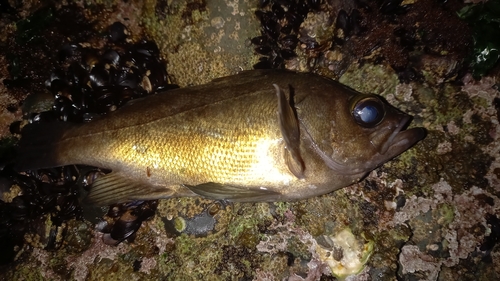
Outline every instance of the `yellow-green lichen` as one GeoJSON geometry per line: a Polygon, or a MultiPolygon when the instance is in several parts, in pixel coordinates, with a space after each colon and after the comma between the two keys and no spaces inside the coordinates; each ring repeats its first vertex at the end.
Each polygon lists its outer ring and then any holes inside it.
{"type": "Polygon", "coordinates": [[[238,204],[235,208],[232,219],[228,225],[227,230],[230,236],[234,238],[241,237],[239,236],[243,235],[247,236],[249,231],[257,235],[256,229],[258,228],[259,223],[266,219],[270,218],[269,203],[258,203],[253,206],[253,208],[247,204],[238,204]]]}
{"type": "Polygon", "coordinates": [[[277,215],[282,217],[285,213],[287,211],[290,209],[290,203],[288,202],[275,202],[273,203],[276,207],[275,211],[277,215]]]}
{"type": "Polygon", "coordinates": [[[436,220],[438,224],[444,227],[448,226],[451,222],[452,223],[455,217],[455,209],[451,204],[447,203],[443,203],[438,206],[436,212],[438,216],[437,220],[436,220]]]}
{"type": "Polygon", "coordinates": [[[356,64],[352,64],[351,66],[338,81],[349,86],[363,93],[373,93],[385,96],[394,93],[399,81],[397,75],[391,68],[381,65],[375,65],[367,64],[360,66],[356,64]]]}
{"type": "Polygon", "coordinates": [[[142,20],[147,32],[158,44],[161,51],[168,63],[168,70],[176,83],[182,86],[203,84],[215,78],[226,76],[251,67],[258,59],[253,53],[253,49],[249,47],[247,40],[258,35],[258,25],[254,18],[248,15],[248,10],[255,4],[245,1],[235,5],[221,1],[217,2],[194,1],[192,2],[167,3],[164,13],[170,12],[162,17],[155,8],[145,8],[145,15],[142,20]]]}

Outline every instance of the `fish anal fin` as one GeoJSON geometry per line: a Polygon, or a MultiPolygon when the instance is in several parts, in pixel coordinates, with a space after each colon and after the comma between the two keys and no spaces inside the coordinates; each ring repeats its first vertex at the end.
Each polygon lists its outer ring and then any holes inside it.
{"type": "Polygon", "coordinates": [[[280,193],[270,190],[262,188],[260,189],[251,189],[243,187],[236,186],[223,184],[219,183],[209,182],[194,186],[184,185],[195,193],[203,197],[210,199],[217,200],[221,200],[235,202],[244,202],[267,201],[271,200],[276,197],[280,195],[280,193]]]}
{"type": "Polygon", "coordinates": [[[285,148],[286,150],[284,155],[285,161],[291,173],[300,179],[304,179],[304,173],[305,167],[304,162],[300,154],[300,132],[299,123],[295,109],[293,105],[293,90],[290,86],[290,100],[288,101],[285,95],[278,85],[274,84],[278,100],[278,110],[280,130],[285,142],[285,148]]]}
{"type": "Polygon", "coordinates": [[[174,195],[174,191],[165,187],[156,187],[144,182],[135,181],[119,172],[111,172],[111,173],[98,177],[92,185],[90,192],[84,200],[84,203],[99,206],[104,206],[117,203],[121,203],[134,200],[155,200],[155,199],[172,197],[174,195]]]}

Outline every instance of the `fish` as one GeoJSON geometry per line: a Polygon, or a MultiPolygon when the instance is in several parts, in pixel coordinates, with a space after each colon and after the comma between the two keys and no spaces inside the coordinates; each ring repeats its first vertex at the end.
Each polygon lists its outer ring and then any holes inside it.
{"type": "Polygon", "coordinates": [[[407,150],[425,137],[426,131],[421,127],[407,128],[413,117],[392,106],[381,96],[361,93],[332,79],[311,73],[301,73],[284,70],[248,70],[235,75],[216,79],[204,85],[181,88],[130,101],[117,110],[85,123],[56,122],[29,124],[22,129],[15,166],[16,171],[24,171],[70,165],[88,165],[111,171],[96,177],[84,202],[100,206],[137,200],[149,200],[189,196],[201,196],[209,199],[233,202],[262,202],[295,201],[329,193],[360,181],[373,170],[407,150]]]}

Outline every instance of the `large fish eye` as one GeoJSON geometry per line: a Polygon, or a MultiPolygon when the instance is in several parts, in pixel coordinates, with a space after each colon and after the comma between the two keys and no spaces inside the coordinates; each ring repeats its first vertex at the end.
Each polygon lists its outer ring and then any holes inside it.
{"type": "Polygon", "coordinates": [[[356,122],[360,125],[364,127],[370,128],[374,127],[380,123],[383,119],[385,115],[385,110],[384,105],[381,100],[376,97],[372,96],[370,97],[364,98],[357,101],[354,105],[352,110],[352,114],[356,122]]]}

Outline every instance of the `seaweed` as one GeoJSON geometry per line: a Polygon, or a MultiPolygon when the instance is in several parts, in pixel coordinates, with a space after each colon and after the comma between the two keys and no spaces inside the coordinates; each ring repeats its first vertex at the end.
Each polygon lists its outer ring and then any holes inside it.
{"type": "Polygon", "coordinates": [[[476,79],[486,75],[498,62],[500,58],[500,1],[488,1],[488,2],[475,5],[466,6],[458,12],[458,16],[467,22],[473,31],[474,44],[472,54],[469,56],[468,61],[470,67],[473,75],[476,79]]]}

